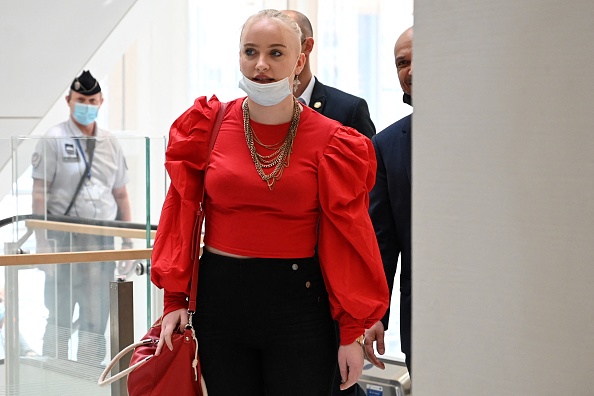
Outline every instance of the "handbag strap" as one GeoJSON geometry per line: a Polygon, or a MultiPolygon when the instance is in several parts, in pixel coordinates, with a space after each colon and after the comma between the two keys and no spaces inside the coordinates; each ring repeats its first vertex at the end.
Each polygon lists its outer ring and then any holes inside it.
{"type": "Polygon", "coordinates": [[[126,376],[131,372],[137,368],[143,365],[155,355],[150,355],[131,366],[120,372],[106,379],[107,376],[118,361],[125,355],[129,352],[135,349],[136,347],[152,343],[158,343],[159,340],[155,340],[148,338],[132,344],[128,346],[118,353],[108,364],[104,370],[99,378],[98,383],[99,386],[104,386],[116,381],[126,376]]]}
{"type": "Polygon", "coordinates": [[[210,155],[216,141],[228,103],[222,102],[214,123],[212,130],[207,153],[204,174],[204,178],[199,209],[197,215],[196,234],[193,251],[193,270],[192,275],[188,309],[188,313],[192,314],[195,313],[196,305],[196,299],[198,279],[199,263],[199,256],[198,252],[200,247],[201,232],[204,219],[204,211],[203,205],[205,193],[205,187],[204,182],[210,159],[210,155]]]}
{"type": "MultiPolygon", "coordinates": [[[[137,368],[147,363],[154,355],[150,355],[118,373],[106,379],[107,376],[119,360],[129,352],[140,346],[158,342],[159,341],[148,338],[132,344],[128,346],[118,353],[108,364],[101,375],[98,381],[98,386],[104,386],[116,381],[124,377],[137,368]]],[[[204,174],[206,174],[211,152],[217,138],[228,103],[222,102],[214,123],[209,143],[204,174]]],[[[193,314],[195,311],[198,273],[199,255],[194,253],[193,269],[191,285],[191,293],[189,297],[189,305],[188,312],[193,314]]],[[[204,220],[203,202],[205,193],[203,184],[201,198],[198,215],[196,243],[196,250],[199,250],[202,225],[204,220]]],[[[200,375],[200,379],[203,395],[207,395],[204,378],[200,375]]],[[[195,357],[194,362],[197,362],[197,341],[194,334],[193,336],[196,346],[195,357]]],[[[196,364],[193,364],[194,369],[196,373],[196,364]]],[[[193,334],[193,329],[190,325],[189,330],[190,328],[193,334]]]]}

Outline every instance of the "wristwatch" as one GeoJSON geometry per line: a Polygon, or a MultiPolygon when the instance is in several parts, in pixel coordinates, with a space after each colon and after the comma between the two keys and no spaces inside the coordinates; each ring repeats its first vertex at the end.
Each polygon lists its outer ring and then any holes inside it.
{"type": "Polygon", "coordinates": [[[364,347],[364,345],[365,335],[363,334],[356,338],[358,339],[354,340],[362,347],[364,347]]]}

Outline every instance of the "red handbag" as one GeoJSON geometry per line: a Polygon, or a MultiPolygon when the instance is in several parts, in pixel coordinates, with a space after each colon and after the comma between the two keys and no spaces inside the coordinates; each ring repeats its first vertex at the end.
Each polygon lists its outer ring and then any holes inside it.
{"type": "Polygon", "coordinates": [[[154,356],[158,343],[161,330],[161,319],[150,328],[150,329],[142,340],[127,347],[117,354],[106,367],[98,382],[100,386],[109,384],[127,375],[128,379],[127,386],[129,396],[165,395],[174,392],[181,395],[189,395],[208,396],[204,379],[201,375],[197,344],[194,329],[188,324],[183,334],[177,333],[172,334],[173,352],[166,347],[162,349],[159,356],[154,356]],[[130,362],[131,366],[106,380],[105,378],[115,364],[131,350],[134,350],[130,362]]]}
{"type": "MultiPolygon", "coordinates": [[[[192,323],[192,317],[195,312],[199,259],[195,253],[188,310],[189,320],[183,334],[177,333],[172,334],[173,352],[165,345],[158,356],[154,356],[161,333],[161,318],[152,326],[142,340],[123,349],[109,363],[98,380],[98,385],[103,386],[109,384],[127,375],[128,379],[127,386],[129,396],[165,395],[173,393],[183,395],[207,396],[205,381],[201,374],[198,352],[198,343],[192,323]],[[114,365],[125,355],[133,350],[130,362],[130,367],[106,379],[114,365]]],[[[226,108],[228,103],[221,103],[212,131],[207,154],[207,161],[219,131],[226,108]]],[[[204,217],[204,211],[200,211],[197,230],[201,230],[204,217]]],[[[199,247],[200,232],[197,236],[199,247]]],[[[201,196],[204,202],[204,189],[201,196]]]]}

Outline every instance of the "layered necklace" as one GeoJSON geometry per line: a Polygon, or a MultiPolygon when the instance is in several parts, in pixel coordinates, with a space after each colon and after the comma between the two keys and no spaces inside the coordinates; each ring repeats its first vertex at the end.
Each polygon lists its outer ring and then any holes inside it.
{"type": "Polygon", "coordinates": [[[289,161],[292,150],[293,144],[300,118],[300,110],[298,101],[293,98],[293,112],[288,133],[280,142],[269,145],[265,144],[258,139],[253,130],[250,124],[249,110],[247,98],[242,105],[243,113],[244,129],[248,147],[257,172],[266,183],[270,191],[274,189],[275,182],[281,179],[284,168],[289,166],[289,161]],[[271,153],[267,155],[260,154],[256,148],[256,144],[271,153]],[[264,172],[265,168],[273,168],[269,175],[264,172]]]}

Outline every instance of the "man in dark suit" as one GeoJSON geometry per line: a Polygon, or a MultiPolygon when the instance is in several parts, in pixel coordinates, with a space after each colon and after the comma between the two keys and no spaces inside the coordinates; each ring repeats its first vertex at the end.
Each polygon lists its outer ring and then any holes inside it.
{"type": "MultiPolygon", "coordinates": [[[[406,355],[406,364],[410,374],[411,368],[411,232],[411,152],[412,114],[401,119],[374,136],[372,140],[377,155],[377,170],[376,183],[370,194],[370,213],[378,241],[391,295],[397,268],[399,255],[401,262],[400,289],[400,331],[402,352],[406,355]]],[[[400,83],[404,93],[404,102],[412,106],[412,27],[409,27],[397,40],[394,51],[396,66],[400,83]]],[[[377,342],[376,347],[379,354],[385,354],[384,333],[388,328],[389,308],[384,318],[366,331],[365,349],[368,359],[378,367],[383,368],[383,363],[378,360],[373,351],[373,343],[377,342]]]]}
{"type": "MultiPolygon", "coordinates": [[[[371,119],[367,103],[364,99],[323,84],[312,74],[310,63],[310,55],[314,47],[313,30],[311,23],[305,15],[297,11],[291,10],[286,10],[282,12],[292,18],[299,26],[302,32],[302,51],[306,57],[306,63],[298,78],[299,82],[294,93],[299,100],[323,115],[355,129],[362,134],[371,139],[376,133],[375,127],[371,119]]],[[[340,390],[341,376],[337,364],[332,393],[333,396],[365,396],[366,394],[361,387],[357,384],[343,391],[340,390]]],[[[338,325],[336,328],[338,337],[338,325]]]]}
{"type": "Polygon", "coordinates": [[[306,57],[306,62],[302,72],[298,75],[299,83],[293,94],[307,105],[325,116],[355,129],[362,134],[370,138],[376,134],[375,127],[371,119],[367,103],[364,99],[323,84],[313,75],[310,66],[310,55],[314,47],[313,30],[311,23],[305,15],[297,11],[291,10],[286,10],[282,12],[290,17],[300,26],[302,33],[302,51],[306,57]]]}

